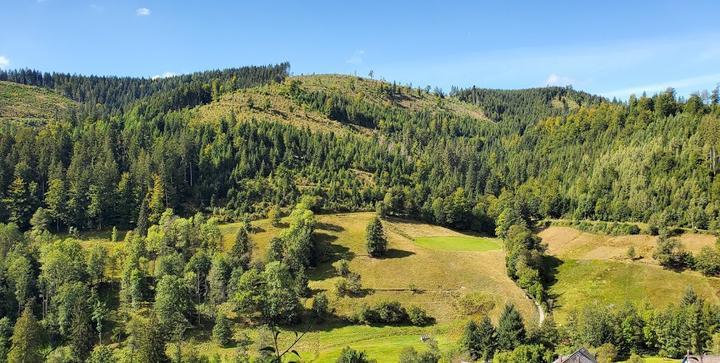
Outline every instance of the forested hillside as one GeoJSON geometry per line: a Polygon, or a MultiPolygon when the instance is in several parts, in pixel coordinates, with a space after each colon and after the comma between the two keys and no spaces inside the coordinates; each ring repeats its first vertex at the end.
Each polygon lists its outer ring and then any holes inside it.
{"type": "MultiPolygon", "coordinates": [[[[571,348],[589,344],[600,350],[608,343],[622,358],[638,352],[677,357],[686,350],[703,351],[710,342],[720,310],[702,298],[717,292],[712,276],[720,276],[720,254],[707,233],[693,255],[672,238],[676,228],[720,230],[720,184],[717,149],[720,139],[720,94],[678,98],[672,90],[619,103],[568,88],[555,87],[521,90],[455,89],[449,94],[358,77],[335,75],[289,76],[289,64],[196,73],[163,79],[81,76],[24,70],[0,72],[0,125],[0,357],[14,361],[144,361],[148,362],[222,360],[280,362],[297,342],[303,355],[323,362],[360,353],[343,347],[369,332],[411,346],[403,362],[438,362],[442,351],[452,358],[485,359],[495,355],[502,362],[548,360],[571,348]],[[658,282],[649,277],[638,285],[669,300],[683,295],[682,306],[609,307],[596,316],[569,298],[582,295],[591,271],[621,280],[636,272],[678,284],[692,280],[700,293],[656,290],[658,282]],[[556,240],[549,244],[536,235],[541,219],[572,219],[554,222],[607,234],[632,233],[648,232],[645,241],[625,241],[620,248],[599,237],[570,246],[556,240]],[[571,331],[557,329],[552,309],[561,309],[571,331]],[[439,336],[418,353],[417,334],[439,336]],[[693,321],[702,327],[695,337],[680,336],[693,321]],[[287,328],[299,334],[294,338],[278,338],[287,328]]],[[[380,355],[399,354],[399,345],[371,347],[380,355]]],[[[596,291],[616,291],[616,284],[596,291]]]]}
{"type": "Polygon", "coordinates": [[[632,220],[700,228],[717,228],[719,216],[716,148],[718,121],[717,91],[710,101],[694,96],[682,101],[671,92],[632,99],[625,105],[565,88],[502,91],[478,89],[456,90],[450,95],[348,76],[312,76],[285,79],[287,64],[267,67],[250,67],[153,80],[107,77],[87,77],[24,71],[2,72],[0,78],[52,88],[84,103],[81,111],[42,127],[18,124],[3,124],[0,166],[1,218],[27,228],[33,212],[40,206],[50,211],[55,227],[99,228],[110,225],[129,227],[156,221],[165,206],[185,215],[212,207],[224,207],[230,219],[245,213],[263,214],[271,204],[292,205],[301,193],[320,196],[322,210],[372,210],[379,201],[389,214],[404,215],[463,229],[495,231],[494,220],[504,211],[503,223],[528,222],[549,216],[609,220],[632,220]]]}

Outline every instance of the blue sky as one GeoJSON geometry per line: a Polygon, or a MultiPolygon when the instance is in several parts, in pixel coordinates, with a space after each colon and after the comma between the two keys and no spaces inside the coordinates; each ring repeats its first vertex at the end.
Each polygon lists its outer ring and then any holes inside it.
{"type": "Polygon", "coordinates": [[[681,95],[714,87],[720,80],[720,1],[481,1],[271,1],[89,0],[2,0],[0,7],[0,68],[29,68],[86,74],[145,76],[185,73],[208,69],[290,61],[293,73],[341,73],[365,75],[372,69],[377,77],[418,86],[439,86],[447,90],[451,85],[509,88],[572,84],[576,88],[612,97],[627,97],[630,93],[655,92],[673,85],[681,95]]]}

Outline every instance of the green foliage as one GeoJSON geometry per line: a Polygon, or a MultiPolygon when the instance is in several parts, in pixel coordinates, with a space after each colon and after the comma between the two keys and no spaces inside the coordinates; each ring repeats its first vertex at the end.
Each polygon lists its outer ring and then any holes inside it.
{"type": "Polygon", "coordinates": [[[441,356],[436,350],[432,350],[421,352],[416,351],[413,347],[407,347],[400,353],[399,362],[402,363],[436,363],[440,361],[441,356]]]}
{"type": "Polygon", "coordinates": [[[326,318],[326,316],[329,312],[329,300],[327,296],[324,292],[318,292],[314,297],[312,304],[312,311],[316,319],[321,322],[326,318]]]}
{"type": "Polygon", "coordinates": [[[701,250],[699,254],[695,258],[695,268],[700,271],[704,274],[708,276],[716,276],[720,274],[720,252],[718,252],[717,247],[704,246],[701,250]]]}
{"type": "Polygon", "coordinates": [[[498,350],[510,351],[521,345],[525,342],[525,337],[526,333],[524,323],[521,315],[514,305],[508,303],[503,310],[500,316],[496,330],[497,334],[497,344],[498,350]]]}
{"type": "Polygon", "coordinates": [[[384,256],[387,250],[387,241],[385,237],[382,224],[378,216],[369,223],[366,229],[367,247],[368,254],[373,257],[380,257],[384,256]]]}
{"type": "Polygon", "coordinates": [[[418,307],[411,307],[412,313],[412,317],[406,308],[396,301],[382,301],[370,306],[364,305],[357,314],[356,318],[359,322],[372,325],[398,325],[407,324],[419,326],[427,325],[432,322],[432,318],[422,309],[418,307]]]}
{"type": "Polygon", "coordinates": [[[493,358],[493,363],[542,363],[548,361],[547,352],[545,348],[541,345],[523,345],[518,346],[512,350],[498,353],[493,358]]]}
{"type": "Polygon", "coordinates": [[[493,358],[497,345],[497,338],[495,329],[488,316],[484,316],[479,325],[472,319],[466,326],[461,341],[461,345],[464,351],[467,352],[472,360],[480,360],[487,361],[493,358]]]}
{"type": "Polygon", "coordinates": [[[220,313],[216,315],[215,324],[213,327],[212,332],[213,339],[216,343],[222,347],[228,346],[231,342],[232,334],[231,324],[229,320],[224,314],[220,313]]]}
{"type": "Polygon", "coordinates": [[[339,356],[335,363],[370,363],[375,361],[370,359],[369,359],[364,352],[355,350],[349,347],[344,347],[339,356]]]}
{"type": "Polygon", "coordinates": [[[9,351],[11,347],[11,339],[13,331],[13,327],[9,317],[5,316],[6,317],[0,318],[0,361],[6,361],[7,356],[9,351]]]}
{"type": "Polygon", "coordinates": [[[154,307],[154,311],[158,321],[165,331],[172,333],[177,329],[185,329],[189,324],[189,316],[192,312],[192,305],[189,298],[189,293],[186,283],[180,278],[174,275],[163,275],[158,282],[156,288],[154,307]]]}
{"type": "Polygon", "coordinates": [[[678,240],[673,238],[666,238],[661,236],[658,240],[657,245],[653,254],[653,258],[659,262],[662,266],[670,269],[681,270],[686,268],[690,268],[694,266],[694,259],[691,253],[682,249],[682,246],[678,240]]]}
{"type": "Polygon", "coordinates": [[[93,350],[90,355],[86,361],[86,363],[115,363],[116,360],[113,354],[113,350],[106,345],[98,345],[93,348],[93,350]]]}
{"type": "Polygon", "coordinates": [[[42,344],[42,329],[36,320],[29,306],[26,306],[21,315],[15,324],[11,340],[12,344],[7,356],[8,362],[26,362],[31,363],[43,361],[43,356],[41,352],[42,344]]]}
{"type": "Polygon", "coordinates": [[[418,326],[425,326],[431,324],[433,321],[433,317],[429,316],[427,312],[421,308],[417,306],[411,306],[407,309],[408,319],[411,325],[418,326]]]}

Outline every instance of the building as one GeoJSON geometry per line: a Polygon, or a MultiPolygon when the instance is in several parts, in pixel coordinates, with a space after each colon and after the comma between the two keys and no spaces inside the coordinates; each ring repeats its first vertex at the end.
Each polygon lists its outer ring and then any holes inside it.
{"type": "Polygon", "coordinates": [[[567,356],[561,356],[552,363],[597,363],[597,362],[593,354],[591,354],[586,348],[581,348],[573,353],[567,356]]]}
{"type": "Polygon", "coordinates": [[[720,363],[720,356],[718,355],[704,355],[706,354],[698,355],[692,355],[688,354],[683,358],[682,363],[720,363]]]}

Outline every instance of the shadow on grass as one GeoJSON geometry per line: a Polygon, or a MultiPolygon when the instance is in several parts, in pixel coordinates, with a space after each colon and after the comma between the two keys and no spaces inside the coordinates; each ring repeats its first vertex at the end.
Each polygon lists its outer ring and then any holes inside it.
{"type": "Polygon", "coordinates": [[[335,232],[340,232],[345,231],[345,228],[341,226],[333,224],[327,223],[317,223],[316,225],[317,229],[335,232]]]}
{"type": "Polygon", "coordinates": [[[556,283],[557,283],[557,276],[558,268],[565,262],[555,256],[548,255],[544,255],[542,260],[543,266],[542,273],[543,271],[543,279],[547,294],[547,299],[550,310],[560,307],[557,303],[559,295],[550,293],[550,287],[556,283]]]}
{"type": "Polygon", "coordinates": [[[391,259],[408,257],[415,254],[414,252],[410,251],[396,249],[390,248],[392,249],[388,249],[382,259],[391,259]]]}

